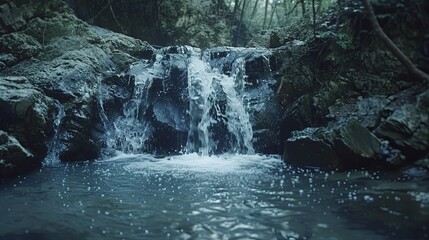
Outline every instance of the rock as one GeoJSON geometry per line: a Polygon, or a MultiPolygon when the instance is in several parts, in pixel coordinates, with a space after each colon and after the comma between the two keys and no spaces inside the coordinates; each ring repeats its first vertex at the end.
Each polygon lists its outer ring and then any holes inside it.
{"type": "Polygon", "coordinates": [[[61,146],[59,147],[58,156],[61,161],[70,162],[95,159],[100,156],[100,148],[96,143],[95,137],[92,133],[94,122],[93,124],[95,105],[95,99],[92,101],[88,101],[79,103],[75,103],[68,108],[65,109],[65,116],[62,120],[58,138],[61,146]]]}
{"type": "Polygon", "coordinates": [[[4,57],[0,60],[4,67],[8,67],[13,65],[25,59],[28,59],[32,57],[37,55],[42,49],[42,45],[33,37],[23,33],[14,32],[9,34],[2,34],[0,37],[0,50],[3,54],[4,57]]]}
{"type": "Polygon", "coordinates": [[[343,125],[341,125],[334,130],[335,134],[331,140],[334,144],[335,150],[338,155],[343,161],[343,165],[347,167],[362,166],[362,167],[368,164],[375,164],[369,161],[375,161],[381,153],[381,144],[380,140],[371,133],[368,129],[364,127],[355,119],[351,118],[343,125]]]}
{"type": "Polygon", "coordinates": [[[34,158],[40,162],[46,156],[47,150],[47,143],[53,132],[53,121],[56,111],[53,100],[42,93],[41,90],[30,84],[27,78],[23,77],[0,77],[0,111],[1,115],[0,122],[0,128],[3,130],[13,134],[25,148],[29,149],[34,154],[34,158]]]}
{"type": "Polygon", "coordinates": [[[326,117],[330,120],[334,119],[338,121],[352,117],[357,119],[364,127],[371,129],[375,129],[380,122],[383,115],[384,109],[391,101],[385,96],[373,96],[366,98],[358,98],[356,102],[342,105],[341,107],[332,106],[329,108],[330,112],[326,117]]]}
{"type": "Polygon", "coordinates": [[[379,140],[356,120],[352,118],[343,123],[338,123],[334,127],[314,128],[307,128],[301,131],[293,132],[292,137],[287,140],[285,144],[284,157],[286,162],[295,166],[306,167],[315,167],[327,170],[339,168],[341,169],[358,168],[373,166],[379,164],[379,157],[381,154],[381,144],[379,140]]]}
{"type": "Polygon", "coordinates": [[[248,103],[247,107],[253,132],[253,144],[255,152],[267,154],[279,154],[282,150],[280,126],[281,118],[281,107],[276,98],[274,87],[276,85],[275,81],[267,79],[269,80],[259,80],[253,89],[249,89],[244,93],[248,103]]]}
{"type": "Polygon", "coordinates": [[[306,128],[305,130],[293,132],[292,138],[289,138],[285,144],[285,147],[283,157],[287,163],[296,166],[300,167],[319,168],[328,170],[329,169],[335,169],[339,167],[341,161],[340,159],[334,150],[332,145],[325,139],[318,137],[320,129],[316,128],[306,128]]]}
{"type": "Polygon", "coordinates": [[[40,165],[40,163],[29,150],[23,147],[15,137],[8,135],[5,131],[0,130],[0,179],[4,177],[12,176],[18,174],[24,173],[24,172],[32,169],[40,165]]]}
{"type": "Polygon", "coordinates": [[[102,80],[99,90],[100,91],[98,97],[101,102],[102,107],[101,114],[105,114],[108,119],[104,119],[110,123],[117,117],[122,114],[124,104],[131,99],[135,88],[135,76],[131,75],[115,75],[106,78],[102,80]]]}
{"type": "Polygon", "coordinates": [[[315,121],[314,118],[314,112],[312,102],[312,97],[308,94],[302,96],[292,104],[286,108],[282,121],[281,126],[281,135],[283,138],[285,140],[290,137],[292,132],[302,130],[305,128],[313,126],[315,121]]]}
{"type": "Polygon", "coordinates": [[[3,90],[0,95],[1,128],[17,138],[22,145],[33,153],[35,158],[40,162],[46,155],[48,142],[54,137],[52,135],[55,131],[58,149],[56,158],[65,161],[69,161],[93,159],[99,156],[99,149],[105,144],[101,136],[105,131],[101,114],[102,107],[100,103],[105,100],[107,109],[113,112],[120,111],[121,105],[115,109],[112,105],[126,101],[129,91],[133,92],[132,85],[118,86],[126,81],[117,77],[118,83],[113,83],[116,76],[124,71],[141,56],[153,50],[146,42],[91,26],[78,19],[64,1],[58,0],[41,1],[30,0],[28,1],[8,1],[0,6],[0,32],[5,34],[0,34],[0,87],[9,89],[6,96],[3,90]],[[65,116],[58,120],[57,130],[53,131],[53,119],[57,117],[60,109],[64,109],[65,116]],[[18,98],[11,97],[17,94],[18,98]]]}
{"type": "Polygon", "coordinates": [[[382,121],[375,131],[378,136],[388,140],[392,146],[400,150],[405,156],[408,162],[414,161],[422,157],[428,153],[429,147],[429,110],[428,106],[429,98],[429,90],[427,90],[416,97],[412,94],[416,94],[416,89],[414,88],[401,92],[391,97],[392,103],[385,108],[389,114],[382,121]]]}
{"type": "Polygon", "coordinates": [[[0,4],[0,34],[6,33],[15,32],[22,29],[26,25],[28,21],[36,17],[42,16],[51,12],[56,11],[66,11],[70,9],[64,7],[65,5],[59,0],[53,0],[42,2],[33,0],[27,1],[12,1],[8,0],[4,1],[0,4]]]}

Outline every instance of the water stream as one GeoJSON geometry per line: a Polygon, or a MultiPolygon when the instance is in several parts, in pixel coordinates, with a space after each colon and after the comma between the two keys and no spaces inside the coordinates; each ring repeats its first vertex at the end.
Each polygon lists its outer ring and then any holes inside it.
{"type": "Polygon", "coordinates": [[[396,174],[384,174],[373,172],[359,171],[336,173],[293,169],[285,166],[279,157],[271,156],[226,154],[215,156],[200,156],[196,153],[168,157],[160,159],[149,155],[121,155],[114,158],[91,162],[45,167],[39,172],[2,184],[0,188],[0,240],[35,239],[51,240],[58,239],[253,239],[428,239],[429,200],[427,180],[413,179],[396,174]]]}
{"type": "MultiPolygon", "coordinates": [[[[256,117],[252,114],[266,107],[258,99],[268,98],[257,94],[271,91],[269,77],[250,79],[247,70],[250,50],[239,49],[203,52],[187,47],[162,49],[150,60],[143,60],[131,67],[130,74],[136,77],[133,97],[124,105],[122,115],[112,120],[103,112],[105,126],[112,125],[107,140],[108,147],[117,151],[116,156],[95,161],[70,164],[47,164],[39,171],[21,178],[0,182],[0,240],[111,239],[348,239],[429,239],[429,187],[427,180],[416,174],[384,173],[361,171],[338,173],[295,169],[285,165],[279,156],[255,154],[253,123],[256,117]],[[172,153],[165,157],[156,154],[159,146],[172,146],[172,153]],[[264,83],[260,89],[253,87],[258,82],[264,83]],[[252,91],[256,97],[251,98],[252,91]]],[[[51,145],[48,163],[56,161],[55,137],[51,145]]],[[[263,67],[267,59],[265,50],[257,53],[263,67]]],[[[61,108],[55,123],[57,132],[64,113],[61,108]]]]}
{"type": "Polygon", "coordinates": [[[45,165],[55,165],[60,163],[59,158],[59,153],[62,146],[59,142],[59,136],[62,119],[63,119],[65,115],[65,111],[63,106],[57,101],[55,101],[55,105],[56,107],[58,112],[54,120],[54,133],[52,138],[48,144],[48,152],[46,157],[43,163],[45,165]]]}

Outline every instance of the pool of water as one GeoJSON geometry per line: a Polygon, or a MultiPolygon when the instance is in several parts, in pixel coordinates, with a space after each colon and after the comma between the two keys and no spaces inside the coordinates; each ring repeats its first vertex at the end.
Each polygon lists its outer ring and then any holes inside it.
{"type": "Polygon", "coordinates": [[[429,239],[429,181],[423,178],[404,176],[398,173],[383,173],[360,171],[338,173],[296,169],[286,166],[278,156],[240,155],[226,155],[206,157],[190,154],[159,159],[148,155],[121,155],[114,158],[75,164],[61,164],[44,167],[41,170],[26,176],[0,183],[0,239],[14,240],[19,239],[45,240],[62,239],[360,239],[429,239]]]}

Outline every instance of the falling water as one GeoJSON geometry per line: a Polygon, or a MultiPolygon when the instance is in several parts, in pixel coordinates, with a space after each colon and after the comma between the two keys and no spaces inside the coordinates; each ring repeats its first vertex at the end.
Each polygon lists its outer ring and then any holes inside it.
{"type": "Polygon", "coordinates": [[[43,165],[53,165],[59,163],[59,153],[61,149],[61,148],[59,140],[59,133],[62,119],[64,118],[65,114],[64,108],[60,102],[56,101],[55,100],[55,105],[57,109],[58,112],[54,120],[54,134],[48,145],[48,152],[46,157],[43,163],[43,165]]]}
{"type": "Polygon", "coordinates": [[[216,139],[213,139],[211,131],[212,127],[218,123],[226,124],[229,133],[233,135],[230,148],[234,152],[253,154],[252,137],[253,137],[252,128],[249,120],[249,116],[243,104],[242,92],[244,81],[242,72],[244,71],[244,61],[241,57],[235,61],[233,66],[233,70],[230,76],[221,73],[219,69],[210,67],[207,57],[201,59],[197,56],[192,56],[189,61],[188,72],[190,107],[190,125],[189,138],[187,150],[191,152],[197,152],[202,155],[208,155],[216,151],[216,139]]]}
{"type": "Polygon", "coordinates": [[[161,55],[156,55],[154,64],[151,64],[147,61],[131,66],[129,73],[135,77],[135,86],[132,99],[126,103],[123,109],[123,115],[119,117],[113,123],[115,135],[114,138],[108,141],[108,145],[113,148],[128,153],[138,153],[146,151],[145,143],[153,130],[149,123],[145,119],[144,114],[147,109],[147,103],[146,99],[148,90],[151,86],[154,78],[160,78],[164,74],[160,63],[161,55]]]}
{"type": "Polygon", "coordinates": [[[187,136],[186,141],[182,143],[180,151],[188,153],[196,152],[201,155],[209,155],[224,152],[251,154],[255,152],[252,145],[253,133],[248,111],[245,106],[243,91],[245,87],[246,70],[244,57],[235,56],[226,60],[231,62],[231,70],[226,73],[222,68],[221,64],[211,64],[211,54],[210,49],[202,54],[201,50],[186,46],[184,47],[172,47],[161,49],[149,60],[145,60],[131,67],[129,74],[135,76],[135,87],[132,99],[124,105],[122,116],[116,119],[113,124],[115,135],[109,142],[110,147],[126,153],[134,153],[151,152],[148,142],[158,137],[159,125],[153,118],[170,128],[182,130],[187,136]],[[173,111],[172,104],[183,104],[184,110],[173,111]],[[183,93],[175,94],[179,91],[171,88],[184,89],[183,93]]]}

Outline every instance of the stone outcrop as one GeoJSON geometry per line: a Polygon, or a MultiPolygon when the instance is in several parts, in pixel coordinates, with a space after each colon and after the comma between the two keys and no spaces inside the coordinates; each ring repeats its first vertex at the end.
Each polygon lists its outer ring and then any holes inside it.
{"type": "MultiPolygon", "coordinates": [[[[320,26],[317,40],[310,32],[297,30],[296,25],[289,28],[271,30],[251,41],[252,45],[261,45],[274,48],[274,55],[281,59],[283,63],[277,78],[279,82],[278,97],[285,110],[280,128],[283,142],[285,143],[284,154],[286,162],[298,166],[318,167],[324,169],[371,168],[388,169],[406,166],[427,156],[429,149],[427,93],[428,85],[410,78],[405,69],[399,62],[371,32],[370,25],[365,15],[359,9],[360,3],[350,3],[346,8],[337,11],[337,16],[333,13],[323,16],[326,25],[320,26]],[[357,19],[360,25],[356,27],[357,19]]],[[[393,2],[374,2],[375,13],[382,13],[390,19],[383,23],[383,29],[402,50],[422,69],[427,69],[427,54],[425,50],[428,12],[424,1],[411,2],[400,0],[393,2]],[[399,6],[410,15],[418,17],[403,21],[397,10],[391,6],[399,6]]],[[[303,21],[300,29],[306,28],[311,29],[310,24],[303,21]]]]}
{"type": "MultiPolygon", "coordinates": [[[[103,143],[99,138],[103,130],[103,120],[99,113],[101,96],[114,102],[121,102],[126,96],[117,91],[114,86],[122,85],[121,77],[115,77],[128,69],[129,65],[152,51],[152,47],[142,41],[89,25],[78,19],[65,2],[59,0],[37,1],[5,1],[0,6],[0,51],[0,113],[0,129],[6,132],[11,137],[15,137],[24,148],[31,153],[31,157],[37,164],[28,166],[39,165],[47,154],[47,147],[54,138],[58,149],[56,157],[63,161],[71,161],[91,159],[98,157],[103,143]],[[104,90],[104,95],[98,94],[104,90]],[[59,116],[62,111],[65,116],[59,116]]],[[[10,159],[6,162],[16,162],[16,169],[25,169],[26,161],[14,161],[10,159]]]]}
{"type": "Polygon", "coordinates": [[[30,170],[40,165],[40,161],[38,161],[32,153],[21,145],[16,138],[7,134],[5,131],[0,130],[0,176],[10,176],[30,170]]]}
{"type": "Polygon", "coordinates": [[[13,134],[23,147],[32,152],[32,156],[38,161],[42,160],[48,151],[47,146],[48,141],[53,133],[53,123],[56,109],[55,108],[53,99],[43,94],[42,90],[37,88],[29,82],[27,78],[14,76],[16,77],[0,77],[0,109],[1,115],[0,122],[1,130],[6,131],[13,134]]]}
{"type": "Polygon", "coordinates": [[[307,128],[301,131],[293,132],[292,137],[287,140],[285,144],[285,156],[286,161],[294,165],[304,167],[315,167],[327,170],[330,169],[344,169],[365,167],[376,164],[373,162],[381,157],[382,150],[380,141],[369,131],[353,118],[350,118],[344,123],[330,127],[320,128],[307,128]]]}

